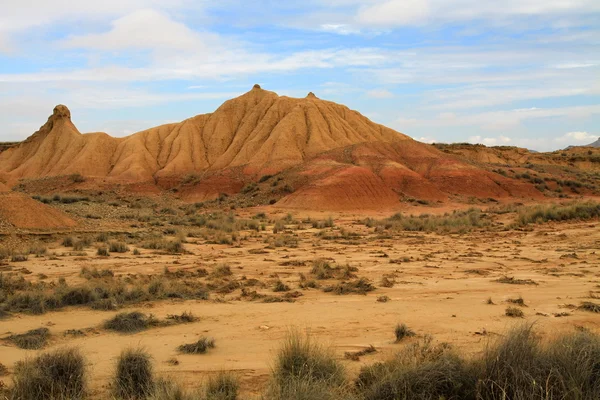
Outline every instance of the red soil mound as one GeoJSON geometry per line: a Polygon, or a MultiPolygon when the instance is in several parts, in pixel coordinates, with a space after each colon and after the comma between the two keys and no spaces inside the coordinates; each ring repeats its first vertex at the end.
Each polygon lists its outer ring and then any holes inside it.
{"type": "Polygon", "coordinates": [[[280,201],[277,205],[296,208],[319,208],[333,210],[395,208],[401,198],[414,198],[432,201],[444,201],[453,196],[464,196],[504,198],[510,197],[541,198],[542,194],[530,184],[506,178],[500,175],[483,170],[439,151],[432,146],[413,141],[398,143],[364,143],[326,153],[305,164],[296,169],[296,175],[310,177],[307,183],[299,187],[296,191],[280,201]]]}
{"type": "Polygon", "coordinates": [[[75,222],[59,210],[34,200],[22,194],[13,192],[0,193],[0,220],[17,228],[32,229],[45,229],[66,228],[76,226],[75,222]]]}

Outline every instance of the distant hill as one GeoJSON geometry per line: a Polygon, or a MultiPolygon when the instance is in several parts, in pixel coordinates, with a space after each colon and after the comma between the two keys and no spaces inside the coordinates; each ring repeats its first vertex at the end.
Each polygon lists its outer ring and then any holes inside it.
{"type": "Polygon", "coordinates": [[[81,134],[71,120],[71,114],[67,106],[59,105],[41,128],[22,143],[10,146],[0,153],[0,179],[12,186],[22,179],[32,180],[73,174],[85,177],[87,187],[102,182],[146,184],[161,189],[176,189],[182,198],[191,201],[203,201],[219,197],[222,193],[256,195],[252,190],[256,185],[278,175],[265,195],[274,196],[278,193],[277,205],[294,208],[327,209],[395,208],[404,197],[436,201],[464,198],[534,198],[542,196],[531,184],[501,176],[371,121],[359,113],[339,104],[319,99],[312,92],[304,98],[290,98],[262,89],[257,84],[251,91],[226,102],[213,113],[195,116],[182,122],[159,126],[122,138],[114,138],[102,132],[81,134]]]}
{"type": "Polygon", "coordinates": [[[599,138],[594,142],[593,143],[586,145],[589,147],[600,147],[600,138],[599,138]]]}

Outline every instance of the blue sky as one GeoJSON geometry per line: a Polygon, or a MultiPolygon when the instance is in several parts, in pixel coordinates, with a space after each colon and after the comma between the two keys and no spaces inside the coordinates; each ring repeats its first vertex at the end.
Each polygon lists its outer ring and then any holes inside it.
{"type": "Polygon", "coordinates": [[[600,133],[600,1],[596,0],[483,0],[333,0],[275,1],[105,0],[98,2],[55,0],[3,0],[0,32],[0,141],[23,140],[44,123],[55,104],[66,104],[71,110],[74,122],[82,132],[104,131],[114,136],[123,136],[149,127],[212,111],[227,99],[250,90],[255,82],[282,95],[303,97],[311,90],[319,97],[348,105],[374,120],[423,141],[483,143],[489,145],[514,145],[539,150],[551,150],[595,141],[600,133]]]}

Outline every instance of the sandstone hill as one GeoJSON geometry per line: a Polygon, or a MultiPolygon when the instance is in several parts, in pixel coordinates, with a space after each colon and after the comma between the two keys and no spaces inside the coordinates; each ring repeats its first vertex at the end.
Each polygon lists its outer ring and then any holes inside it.
{"type": "Polygon", "coordinates": [[[76,174],[107,183],[150,183],[164,189],[176,187],[188,176],[193,176],[192,183],[182,191],[182,197],[194,200],[213,198],[224,192],[231,194],[266,175],[281,174],[294,183],[293,190],[278,203],[283,206],[317,208],[369,208],[392,207],[403,197],[443,201],[455,196],[480,197],[518,197],[533,198],[542,196],[532,185],[501,176],[371,121],[357,112],[338,104],[320,99],[310,92],[306,98],[292,98],[278,95],[255,86],[251,91],[226,102],[213,113],[199,115],[181,122],[159,126],[122,138],[114,138],[104,133],[81,134],[73,123],[69,109],[62,105],[56,107],[46,123],[24,142],[10,147],[0,153],[0,178],[12,186],[22,179],[35,179],[76,174]]]}

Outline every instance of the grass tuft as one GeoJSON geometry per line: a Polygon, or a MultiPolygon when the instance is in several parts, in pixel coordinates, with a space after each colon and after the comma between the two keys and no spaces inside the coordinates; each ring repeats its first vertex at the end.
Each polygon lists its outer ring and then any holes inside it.
{"type": "Polygon", "coordinates": [[[6,339],[14,343],[18,347],[22,349],[35,350],[43,348],[47,343],[50,337],[50,333],[48,328],[38,328],[27,332],[22,334],[11,335],[6,339]]]}
{"type": "Polygon", "coordinates": [[[86,380],[85,360],[77,349],[61,349],[51,352],[42,354],[34,358],[16,364],[13,378],[12,399],[17,400],[51,400],[62,399],[67,400],[83,398],[85,394],[86,380]]]}
{"type": "Polygon", "coordinates": [[[118,359],[113,384],[113,388],[114,396],[119,399],[144,399],[153,393],[154,387],[153,369],[150,355],[142,349],[125,349],[120,355],[118,359]]]}
{"type": "Polygon", "coordinates": [[[178,346],[178,350],[183,353],[190,354],[204,354],[210,349],[215,347],[215,341],[213,338],[203,337],[196,342],[190,344],[186,344],[178,346]]]}

